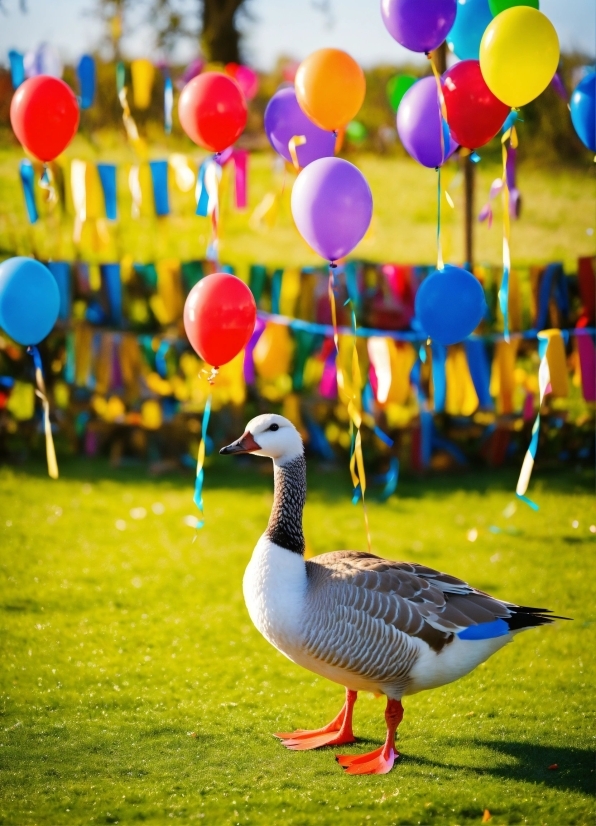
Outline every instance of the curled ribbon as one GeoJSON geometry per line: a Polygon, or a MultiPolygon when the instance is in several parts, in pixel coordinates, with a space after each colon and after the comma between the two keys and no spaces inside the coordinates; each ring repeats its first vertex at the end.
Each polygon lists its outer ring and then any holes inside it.
{"type": "Polygon", "coordinates": [[[53,479],[58,479],[59,475],[55,450],[51,428],[49,402],[47,398],[41,358],[37,346],[31,346],[26,349],[33,359],[34,365],[36,384],[36,394],[43,404],[44,428],[46,443],[46,452],[48,471],[49,476],[53,479]]]}
{"type": "MultiPolygon", "coordinates": [[[[354,333],[352,355],[352,379],[350,389],[340,362],[336,358],[338,392],[347,409],[350,420],[350,426],[352,433],[352,446],[349,466],[354,490],[352,502],[356,504],[360,496],[362,496],[363,512],[368,551],[372,553],[372,544],[369,524],[365,500],[366,481],[360,429],[362,423],[361,400],[361,373],[356,343],[356,321],[355,314],[352,307],[352,321],[354,333]]],[[[339,338],[335,297],[334,292],[334,272],[336,265],[331,262],[328,288],[334,332],[333,336],[337,354],[339,354],[339,338]]]]}
{"type": "Polygon", "coordinates": [[[210,394],[207,400],[203,414],[201,438],[198,451],[197,466],[194,495],[193,500],[200,513],[200,518],[197,519],[196,530],[200,529],[205,525],[204,512],[204,506],[202,493],[204,480],[204,465],[206,450],[207,433],[211,411],[212,395],[210,394]]]}
{"type": "Polygon", "coordinates": [[[437,270],[441,270],[444,269],[444,263],[442,250],[441,233],[441,167],[437,167],[437,172],[438,176],[437,183],[437,256],[437,270]]]}
{"type": "Polygon", "coordinates": [[[218,262],[218,237],[219,215],[219,185],[222,174],[222,168],[215,157],[211,157],[202,163],[197,178],[196,191],[197,205],[196,214],[204,217],[211,216],[212,238],[207,250],[207,259],[218,262]]]}
{"type": "Polygon", "coordinates": [[[132,116],[128,102],[127,95],[128,90],[125,81],[125,70],[124,65],[120,63],[117,67],[117,90],[118,96],[122,109],[122,118],[125,130],[129,141],[134,150],[140,157],[144,157],[146,153],[145,143],[139,135],[137,126],[132,116]]]}
{"type": "Polygon", "coordinates": [[[525,495],[527,491],[533,468],[538,447],[541,415],[540,411],[545,395],[551,391],[551,381],[550,370],[547,358],[547,351],[549,343],[549,338],[538,333],[538,344],[540,359],[539,376],[539,404],[538,413],[532,429],[532,435],[529,447],[525,455],[516,489],[516,495],[534,510],[538,510],[539,506],[525,495]]]}
{"type": "Polygon", "coordinates": [[[301,168],[298,160],[297,151],[297,147],[306,144],[307,141],[306,136],[303,135],[299,136],[294,136],[289,140],[288,145],[288,149],[294,166],[298,171],[301,168]]]}
{"type": "Polygon", "coordinates": [[[441,121],[441,163],[445,162],[446,150],[449,145],[449,130],[447,116],[446,106],[442,89],[441,78],[440,74],[431,56],[430,52],[426,52],[426,56],[430,63],[437,87],[437,91],[440,109],[441,121]]]}
{"type": "Polygon", "coordinates": [[[503,219],[503,275],[498,295],[499,303],[504,322],[504,337],[507,343],[510,339],[509,332],[509,279],[511,266],[510,243],[510,192],[508,183],[507,168],[508,151],[507,140],[512,149],[517,149],[517,134],[513,123],[504,133],[502,137],[502,154],[503,162],[502,185],[503,219]]]}

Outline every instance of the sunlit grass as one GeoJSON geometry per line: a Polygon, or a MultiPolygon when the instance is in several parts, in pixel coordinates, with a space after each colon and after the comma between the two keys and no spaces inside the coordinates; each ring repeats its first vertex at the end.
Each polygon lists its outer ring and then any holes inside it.
{"type": "MultiPolygon", "coordinates": [[[[514,476],[509,471],[404,483],[388,504],[369,504],[375,552],[417,561],[457,574],[500,597],[549,607],[575,620],[526,633],[467,678],[455,684],[408,699],[400,736],[401,761],[387,777],[345,777],[333,758],[334,751],[288,753],[270,734],[277,730],[321,725],[338,711],[342,689],[292,664],[268,645],[251,626],[241,595],[242,572],[269,513],[272,484],[264,463],[216,462],[207,472],[205,497],[207,525],[196,537],[183,518],[192,514],[192,476],[155,480],[135,469],[112,470],[101,462],[63,461],[61,480],[49,482],[41,466],[0,470],[1,627],[0,824],[12,825],[194,821],[216,824],[250,823],[441,824],[479,823],[487,807],[495,824],[588,824],[593,821],[594,536],[589,527],[596,522],[591,475],[570,471],[535,476],[532,492],[542,507],[538,514],[519,504],[512,515],[514,476]]],[[[305,526],[310,553],[365,546],[360,509],[350,505],[347,473],[326,472],[311,463],[305,526]]],[[[383,740],[383,701],[362,695],[355,710],[356,733],[362,741],[346,751],[370,750],[383,740]]]]}

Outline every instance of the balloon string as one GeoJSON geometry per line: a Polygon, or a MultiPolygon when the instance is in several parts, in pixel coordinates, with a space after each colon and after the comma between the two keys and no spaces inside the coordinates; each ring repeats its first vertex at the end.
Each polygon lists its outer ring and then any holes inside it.
{"type": "Polygon", "coordinates": [[[48,471],[49,476],[53,479],[58,479],[59,475],[56,454],[52,434],[50,418],[50,409],[49,402],[47,398],[41,359],[39,351],[36,346],[29,346],[26,351],[33,357],[36,385],[36,394],[41,401],[43,408],[44,428],[46,443],[46,452],[48,471]]]}
{"type": "Polygon", "coordinates": [[[291,138],[288,143],[288,149],[294,166],[297,170],[301,169],[298,159],[297,154],[297,147],[306,144],[307,140],[306,136],[302,135],[296,135],[291,138]]]}
{"type": "Polygon", "coordinates": [[[354,491],[352,501],[356,504],[360,495],[362,499],[364,523],[369,554],[372,552],[372,543],[365,497],[366,485],[366,478],[362,448],[361,435],[362,416],[361,409],[361,373],[356,342],[356,316],[352,307],[352,330],[354,335],[353,339],[351,388],[349,388],[339,358],[339,338],[335,297],[334,292],[334,271],[336,266],[332,261],[330,265],[329,284],[328,288],[333,327],[333,334],[336,351],[336,365],[338,392],[347,409],[350,420],[350,426],[353,436],[349,467],[354,491]]]}
{"type": "Polygon", "coordinates": [[[205,406],[202,422],[202,429],[198,452],[196,477],[194,495],[193,500],[200,513],[200,517],[197,521],[196,526],[197,531],[205,525],[204,512],[204,506],[202,493],[204,480],[204,465],[206,450],[206,442],[212,402],[212,393],[210,393],[205,406]]]}
{"type": "Polygon", "coordinates": [[[441,167],[437,167],[437,269],[441,271],[444,267],[441,238],[441,167]]]}
{"type": "Polygon", "coordinates": [[[508,141],[511,148],[517,148],[517,135],[514,125],[506,130],[502,137],[502,158],[503,162],[502,185],[503,227],[503,273],[498,296],[500,309],[503,317],[505,341],[509,342],[510,338],[509,321],[509,282],[511,265],[510,242],[510,193],[507,178],[508,141]]]}

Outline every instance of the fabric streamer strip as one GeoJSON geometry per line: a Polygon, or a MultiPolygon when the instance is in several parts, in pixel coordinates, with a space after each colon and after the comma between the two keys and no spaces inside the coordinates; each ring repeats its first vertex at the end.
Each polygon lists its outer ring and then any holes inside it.
{"type": "Polygon", "coordinates": [[[525,456],[516,488],[516,495],[534,510],[539,510],[539,506],[526,496],[538,448],[542,405],[545,395],[551,392],[551,379],[547,353],[550,339],[539,332],[538,337],[538,344],[540,360],[540,364],[538,377],[539,381],[539,404],[538,413],[532,429],[531,441],[525,456]]]}
{"type": "Polygon", "coordinates": [[[47,398],[42,364],[40,354],[38,348],[33,345],[27,348],[27,352],[33,357],[36,385],[36,394],[43,404],[44,428],[46,443],[46,452],[48,471],[49,476],[53,479],[58,479],[59,475],[55,450],[51,429],[49,400],[47,398]]]}
{"type": "Polygon", "coordinates": [[[173,84],[170,76],[169,75],[165,78],[164,85],[164,130],[167,135],[171,134],[173,119],[172,121],[173,103],[173,84]]]}
{"type": "Polygon", "coordinates": [[[199,445],[195,486],[193,500],[200,513],[200,518],[197,519],[196,530],[200,529],[205,525],[203,495],[202,495],[204,479],[204,463],[205,459],[207,434],[211,411],[212,398],[212,394],[210,394],[205,405],[202,422],[201,440],[199,445]]]}

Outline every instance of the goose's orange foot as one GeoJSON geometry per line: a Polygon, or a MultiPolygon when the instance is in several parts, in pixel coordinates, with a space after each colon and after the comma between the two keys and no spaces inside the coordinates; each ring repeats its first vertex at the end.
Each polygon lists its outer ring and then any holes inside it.
{"type": "Polygon", "coordinates": [[[319,748],[325,746],[343,745],[353,743],[356,739],[351,731],[347,732],[343,732],[339,730],[325,732],[321,730],[314,730],[312,731],[299,731],[283,735],[277,734],[275,736],[280,737],[282,744],[287,748],[291,750],[307,750],[319,748]]]}
{"type": "Polygon", "coordinates": [[[394,764],[395,760],[399,758],[399,753],[392,747],[383,746],[372,752],[360,755],[352,756],[348,755],[336,757],[337,762],[345,769],[345,773],[353,775],[374,774],[386,774],[391,770],[394,764]]]}
{"type": "Polygon", "coordinates": [[[275,734],[282,742],[285,747],[291,750],[308,750],[333,745],[343,745],[355,742],[352,726],[352,720],[353,708],[357,698],[357,692],[346,689],[346,699],[344,705],[336,718],[323,728],[312,730],[297,730],[293,732],[275,734]]]}
{"type": "Polygon", "coordinates": [[[395,733],[403,717],[403,708],[400,701],[388,699],[385,715],[387,727],[387,733],[384,745],[380,748],[367,754],[350,756],[336,756],[337,761],[347,774],[355,775],[372,774],[387,774],[392,768],[395,761],[400,756],[395,746],[395,733]]]}

